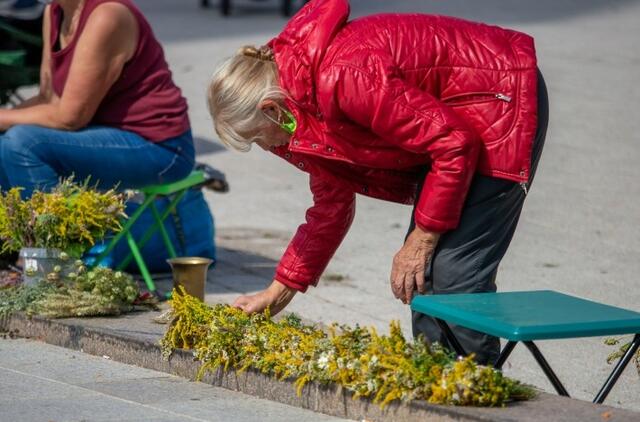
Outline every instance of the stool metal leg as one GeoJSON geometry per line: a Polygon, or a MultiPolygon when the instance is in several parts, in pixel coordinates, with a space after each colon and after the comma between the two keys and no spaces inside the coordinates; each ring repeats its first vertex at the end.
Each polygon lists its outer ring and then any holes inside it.
{"type": "Polygon", "coordinates": [[[157,294],[156,287],[145,263],[141,253],[131,233],[127,231],[126,235],[127,241],[140,270],[142,276],[146,284],[149,291],[154,294],[157,294]]]}
{"type": "Polygon", "coordinates": [[[164,222],[161,217],[154,202],[150,205],[153,215],[166,247],[170,258],[175,258],[177,255],[174,248],[167,231],[164,222]]]}
{"type": "Polygon", "coordinates": [[[130,229],[136,222],[141,215],[146,209],[150,205],[154,198],[150,196],[151,197],[146,198],[140,206],[128,219],[120,232],[117,233],[111,240],[103,252],[97,257],[93,266],[97,266],[107,256],[108,256],[120,240],[125,236],[130,233],[130,229]]]}
{"type": "Polygon", "coordinates": [[[494,365],[495,369],[501,369],[504,364],[517,344],[517,342],[515,341],[508,341],[508,342],[503,349],[500,354],[494,365]]]}
{"type": "Polygon", "coordinates": [[[640,333],[635,335],[633,340],[626,352],[618,362],[601,389],[596,396],[593,402],[599,404],[603,403],[609,393],[628,364],[640,346],[640,333]]]}
{"type": "MultiPolygon", "coordinates": [[[[186,193],[186,189],[176,194],[176,197],[172,200],[164,211],[160,216],[161,221],[165,222],[164,221],[182,198],[186,193]]],[[[153,235],[158,228],[158,224],[157,223],[152,226],[148,228],[138,242],[139,248],[143,248],[153,235]]],[[[120,264],[118,267],[119,269],[127,267],[133,258],[132,254],[129,254],[120,264]]],[[[155,199],[155,196],[149,196],[149,198],[155,199]]]]}
{"type": "Polygon", "coordinates": [[[455,336],[453,332],[447,323],[443,320],[436,318],[435,319],[444,333],[446,338],[454,349],[455,352],[460,356],[468,356],[464,349],[455,336]]]}
{"type": "Polygon", "coordinates": [[[531,341],[525,341],[523,342],[533,355],[545,374],[552,384],[556,390],[558,394],[564,396],[569,397],[568,393],[540,351],[535,344],[531,341]]]}

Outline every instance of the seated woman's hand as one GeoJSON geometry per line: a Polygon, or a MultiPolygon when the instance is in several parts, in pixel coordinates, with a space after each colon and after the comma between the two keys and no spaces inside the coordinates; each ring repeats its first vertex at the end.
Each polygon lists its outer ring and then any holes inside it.
{"type": "Polygon", "coordinates": [[[242,310],[249,314],[262,312],[269,307],[271,315],[275,315],[284,309],[296,294],[297,290],[288,287],[276,280],[275,279],[267,289],[251,295],[243,295],[239,297],[234,301],[233,306],[242,310]]]}

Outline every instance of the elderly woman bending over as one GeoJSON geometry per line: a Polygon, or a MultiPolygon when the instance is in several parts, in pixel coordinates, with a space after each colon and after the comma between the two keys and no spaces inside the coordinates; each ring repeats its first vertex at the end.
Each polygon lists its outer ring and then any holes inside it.
{"type": "MultiPolygon", "coordinates": [[[[234,305],[252,313],[270,306],[274,314],[284,308],[295,294],[315,284],[349,228],[354,215],[356,193],[415,206],[406,241],[392,260],[390,282],[395,297],[408,304],[414,294],[495,291],[497,268],[510,242],[543,146],[547,122],[546,87],[537,69],[533,38],[519,32],[453,18],[424,15],[375,15],[348,22],[349,7],[346,0],[318,0],[308,3],[265,48],[245,47],[216,71],[209,89],[209,100],[216,131],[224,143],[244,152],[255,143],[309,174],[314,203],[280,261],[272,285],[257,294],[239,297],[234,305]]],[[[466,351],[475,352],[478,361],[485,363],[498,358],[499,339],[457,327],[453,330],[466,351]]],[[[421,314],[413,314],[414,334],[424,333],[429,340],[447,343],[435,321],[421,314]]]]}

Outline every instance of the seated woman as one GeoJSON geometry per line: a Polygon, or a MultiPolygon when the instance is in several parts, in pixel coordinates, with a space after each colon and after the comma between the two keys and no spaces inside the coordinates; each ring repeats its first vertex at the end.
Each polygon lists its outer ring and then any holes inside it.
{"type": "Polygon", "coordinates": [[[55,0],[45,10],[43,29],[44,44],[39,94],[12,110],[0,109],[0,187],[5,190],[15,186],[24,187],[24,196],[29,196],[34,189],[49,189],[56,185],[60,177],[75,175],[76,181],[88,178],[101,187],[108,188],[118,184],[122,188],[133,188],[178,180],[189,174],[194,164],[194,149],[187,112],[187,103],[173,81],[161,47],[145,18],[130,0],[55,0]]]}

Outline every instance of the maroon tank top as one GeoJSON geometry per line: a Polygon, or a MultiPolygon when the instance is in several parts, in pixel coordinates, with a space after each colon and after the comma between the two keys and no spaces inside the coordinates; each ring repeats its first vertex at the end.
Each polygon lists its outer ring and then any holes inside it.
{"type": "Polygon", "coordinates": [[[102,3],[113,2],[122,4],[128,8],[135,17],[139,27],[139,38],[137,47],[133,56],[125,65],[120,76],[112,86],[99,106],[90,124],[109,126],[136,133],[152,142],[159,142],[181,135],[189,129],[186,100],[182,97],[180,89],[173,83],[171,73],[166,62],[162,48],[155,37],[147,20],[130,0],[86,0],[76,33],[70,43],[63,49],[55,51],[64,10],[54,2],[51,7],[51,65],[53,90],[58,96],[62,96],[78,39],[83,30],[92,11],[102,3]]]}

